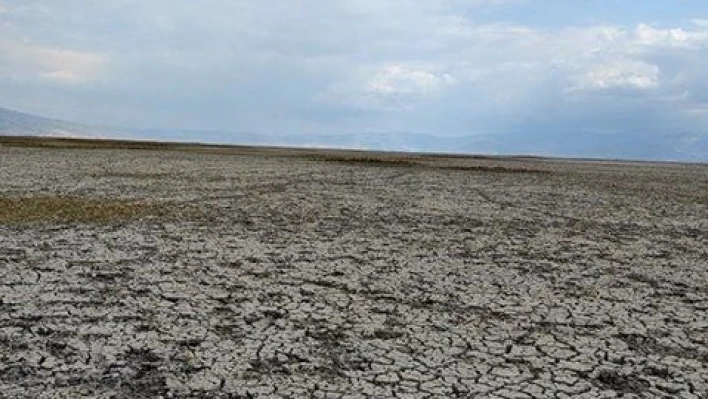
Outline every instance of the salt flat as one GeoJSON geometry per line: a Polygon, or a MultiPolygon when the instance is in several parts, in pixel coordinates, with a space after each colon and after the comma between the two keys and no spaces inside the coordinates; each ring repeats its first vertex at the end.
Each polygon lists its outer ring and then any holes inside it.
{"type": "Polygon", "coordinates": [[[193,146],[128,148],[101,146],[0,142],[0,396],[13,397],[492,397],[708,397],[708,165],[572,161],[525,158],[484,158],[193,146]]]}

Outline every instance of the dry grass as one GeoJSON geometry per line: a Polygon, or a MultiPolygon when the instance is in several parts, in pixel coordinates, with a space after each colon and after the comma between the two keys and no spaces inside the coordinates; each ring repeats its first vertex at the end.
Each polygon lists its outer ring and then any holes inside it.
{"type": "Polygon", "coordinates": [[[187,144],[173,143],[167,143],[143,141],[134,141],[94,139],[60,138],[42,138],[32,137],[14,136],[12,137],[0,137],[0,143],[6,146],[19,147],[44,148],[92,149],[138,149],[161,150],[180,149],[178,148],[187,147],[187,144]]]}
{"type": "Polygon", "coordinates": [[[425,162],[418,154],[408,157],[372,154],[370,155],[324,154],[309,154],[303,157],[309,160],[318,161],[335,162],[356,165],[370,166],[399,167],[417,167],[423,169],[462,171],[492,173],[523,174],[527,173],[532,174],[547,174],[552,172],[548,170],[515,167],[511,167],[492,165],[448,165],[425,162]]]}
{"type": "Polygon", "coordinates": [[[73,223],[102,223],[140,218],[152,213],[156,210],[153,206],[147,204],[127,201],[95,199],[90,199],[74,197],[59,197],[48,196],[44,197],[10,198],[0,198],[0,224],[8,224],[46,222],[73,223]]]}
{"type": "MultiPolygon", "coordinates": [[[[415,154],[372,152],[353,150],[326,150],[230,145],[122,140],[8,136],[0,136],[0,145],[19,147],[77,149],[132,150],[177,151],[221,155],[249,155],[287,157],[294,157],[314,161],[320,161],[363,166],[394,167],[415,167],[423,169],[434,169],[460,171],[518,174],[525,173],[546,174],[551,172],[547,170],[491,165],[445,165],[439,163],[452,159],[476,160],[478,162],[506,160],[538,160],[533,157],[515,157],[475,156],[456,154],[415,154]]],[[[170,177],[170,174],[152,173],[134,173],[106,172],[94,175],[94,177],[106,177],[144,179],[158,179],[170,177]]]]}
{"type": "Polygon", "coordinates": [[[96,178],[111,178],[122,179],[145,180],[158,180],[175,178],[182,177],[182,176],[172,173],[139,172],[108,172],[95,173],[91,173],[90,176],[96,178]]]}
{"type": "Polygon", "coordinates": [[[422,166],[424,165],[411,159],[400,157],[377,156],[371,155],[356,155],[334,154],[310,154],[303,157],[306,159],[316,161],[335,162],[355,165],[378,166],[422,166]]]}
{"type": "Polygon", "coordinates": [[[476,166],[437,166],[438,169],[461,171],[486,172],[495,173],[523,174],[527,173],[532,174],[548,174],[553,172],[546,170],[538,169],[520,168],[497,166],[484,166],[478,165],[476,166]]]}

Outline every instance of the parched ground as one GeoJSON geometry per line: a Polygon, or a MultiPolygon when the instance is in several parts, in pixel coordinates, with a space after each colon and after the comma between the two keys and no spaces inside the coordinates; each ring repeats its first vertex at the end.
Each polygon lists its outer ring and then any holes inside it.
{"type": "Polygon", "coordinates": [[[45,145],[41,148],[18,142],[0,144],[0,397],[411,397],[585,397],[708,397],[708,165],[591,162],[512,158],[473,158],[211,147],[120,149],[114,147],[45,145]]]}

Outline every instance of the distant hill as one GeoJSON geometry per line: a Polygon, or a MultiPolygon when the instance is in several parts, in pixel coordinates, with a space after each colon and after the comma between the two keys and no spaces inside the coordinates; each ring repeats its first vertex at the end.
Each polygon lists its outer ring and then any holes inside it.
{"type": "Polygon", "coordinates": [[[108,137],[112,133],[106,129],[93,127],[76,123],[42,117],[26,113],[0,108],[0,135],[13,136],[41,136],[64,137],[108,137]]]}
{"type": "Polygon", "coordinates": [[[341,134],[302,134],[296,133],[275,135],[222,131],[153,129],[131,131],[133,136],[164,140],[252,145],[264,145],[398,151],[501,155],[528,155],[587,158],[700,162],[708,162],[708,134],[701,134],[685,132],[674,132],[662,134],[650,134],[640,131],[630,130],[613,133],[600,133],[585,131],[564,132],[512,131],[500,133],[450,137],[408,132],[341,134]]]}
{"type": "Polygon", "coordinates": [[[636,160],[662,160],[696,162],[708,162],[708,132],[704,134],[680,131],[661,134],[648,134],[642,131],[633,130],[611,133],[599,133],[587,131],[561,132],[544,132],[528,130],[520,130],[488,134],[455,137],[407,132],[340,134],[302,134],[297,132],[274,135],[229,131],[209,131],[205,130],[104,128],[42,117],[0,108],[0,135],[13,136],[34,136],[135,139],[226,144],[337,148],[371,150],[503,155],[527,155],[636,160]]]}
{"type": "Polygon", "coordinates": [[[638,130],[629,129],[610,133],[581,130],[571,131],[530,131],[517,130],[487,137],[494,138],[493,148],[495,153],[504,154],[520,154],[559,157],[665,161],[708,162],[708,133],[704,134],[681,131],[661,133],[649,133],[638,130]]]}

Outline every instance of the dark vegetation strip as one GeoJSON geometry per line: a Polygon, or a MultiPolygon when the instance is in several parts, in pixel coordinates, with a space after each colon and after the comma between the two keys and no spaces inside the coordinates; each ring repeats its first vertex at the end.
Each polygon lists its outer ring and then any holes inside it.
{"type": "Polygon", "coordinates": [[[311,154],[300,157],[308,160],[315,161],[333,162],[346,164],[370,166],[393,166],[416,167],[424,166],[426,165],[412,159],[395,157],[391,157],[359,156],[355,156],[331,154],[311,154]]]}
{"type": "Polygon", "coordinates": [[[19,147],[42,148],[90,149],[138,149],[161,150],[176,150],[234,148],[232,149],[249,148],[246,146],[227,146],[203,144],[148,141],[141,141],[106,139],[61,138],[45,137],[17,136],[0,136],[0,144],[7,146],[19,147]]]}
{"type": "Polygon", "coordinates": [[[503,173],[510,173],[514,174],[519,173],[548,174],[553,173],[549,170],[536,169],[520,168],[515,168],[499,166],[435,166],[436,169],[450,170],[463,171],[484,172],[503,173]]]}
{"type": "Polygon", "coordinates": [[[315,155],[311,154],[302,157],[314,161],[334,162],[346,164],[368,166],[414,167],[419,168],[439,170],[466,171],[475,172],[508,173],[527,173],[548,174],[553,172],[547,170],[511,167],[480,165],[439,165],[422,161],[416,156],[408,158],[383,156],[355,156],[335,154],[321,154],[315,155]]]}
{"type": "Polygon", "coordinates": [[[14,224],[40,222],[79,223],[101,223],[134,219],[146,216],[150,214],[158,214],[159,209],[152,205],[131,201],[92,199],[74,197],[52,196],[13,198],[0,197],[0,224],[14,224]]]}
{"type": "Polygon", "coordinates": [[[127,149],[200,152],[209,154],[232,155],[264,155],[287,156],[314,161],[333,162],[354,165],[388,167],[410,167],[443,170],[502,173],[535,173],[546,174],[551,172],[547,170],[500,166],[482,165],[439,165],[434,162],[452,159],[462,159],[484,161],[522,160],[522,157],[502,157],[475,155],[378,152],[355,150],[311,149],[272,147],[188,143],[105,139],[62,138],[21,136],[0,136],[0,144],[5,146],[39,148],[82,149],[109,149],[122,150],[127,149]]]}

